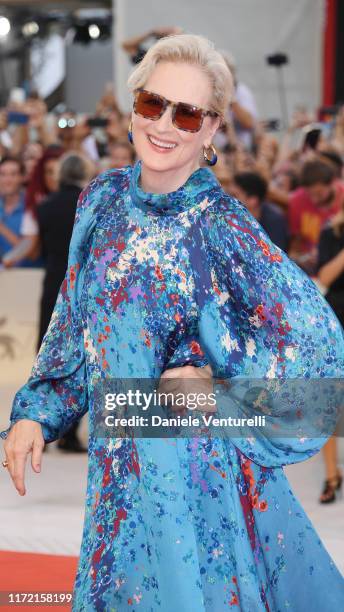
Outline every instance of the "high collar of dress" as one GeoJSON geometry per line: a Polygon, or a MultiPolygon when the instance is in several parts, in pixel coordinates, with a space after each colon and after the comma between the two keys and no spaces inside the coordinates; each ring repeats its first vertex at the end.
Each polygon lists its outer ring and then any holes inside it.
{"type": "Polygon", "coordinates": [[[206,167],[202,167],[193,172],[184,184],[175,191],[163,194],[145,192],[140,186],[141,166],[140,160],[135,163],[133,168],[130,183],[130,193],[133,203],[145,211],[160,215],[168,215],[182,212],[200,203],[206,196],[208,191],[215,187],[219,186],[218,181],[212,171],[206,167]]]}

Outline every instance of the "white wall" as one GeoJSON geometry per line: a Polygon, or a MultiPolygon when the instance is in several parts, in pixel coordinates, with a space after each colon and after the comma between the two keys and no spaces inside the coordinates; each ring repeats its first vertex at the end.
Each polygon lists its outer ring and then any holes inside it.
{"type": "Polygon", "coordinates": [[[100,42],[94,41],[88,45],[74,44],[67,46],[66,51],[66,79],[65,83],[66,101],[67,107],[81,113],[94,113],[96,105],[103,93],[106,83],[113,80],[113,44],[110,38],[109,40],[100,42]]]}
{"type": "MultiPolygon", "coordinates": [[[[284,69],[288,100],[289,114],[294,107],[301,104],[313,108],[321,102],[321,83],[322,25],[325,0],[172,0],[114,0],[115,12],[115,40],[119,43],[127,37],[131,37],[158,26],[182,26],[186,31],[204,35],[213,40],[218,47],[231,51],[237,61],[239,78],[251,87],[255,95],[259,110],[262,118],[280,117],[280,109],[277,89],[275,69],[267,66],[265,60],[266,55],[279,51],[286,53],[290,59],[290,64],[284,69]]],[[[131,101],[126,90],[126,79],[130,70],[130,65],[124,52],[120,50],[118,43],[115,47],[115,80],[121,103],[127,109],[131,101]]]]}

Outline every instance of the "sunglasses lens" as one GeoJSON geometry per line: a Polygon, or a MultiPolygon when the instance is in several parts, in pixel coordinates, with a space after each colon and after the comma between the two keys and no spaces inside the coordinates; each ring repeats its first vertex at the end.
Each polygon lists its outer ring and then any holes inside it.
{"type": "Polygon", "coordinates": [[[163,100],[157,95],[142,91],[143,92],[139,92],[136,98],[134,108],[135,112],[147,118],[152,119],[156,119],[160,117],[162,113],[163,109],[163,100]]]}
{"type": "Polygon", "coordinates": [[[181,103],[179,103],[176,107],[174,120],[176,127],[183,130],[192,131],[197,131],[201,128],[202,122],[202,110],[193,108],[192,106],[181,103]]]}

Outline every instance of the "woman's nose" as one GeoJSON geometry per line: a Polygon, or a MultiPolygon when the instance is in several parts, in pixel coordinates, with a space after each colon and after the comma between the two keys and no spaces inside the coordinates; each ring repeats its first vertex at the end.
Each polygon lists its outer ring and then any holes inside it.
{"type": "Polygon", "coordinates": [[[171,106],[168,106],[165,110],[162,116],[155,122],[156,124],[157,131],[163,132],[173,128],[174,127],[172,121],[172,110],[173,110],[171,106]]]}

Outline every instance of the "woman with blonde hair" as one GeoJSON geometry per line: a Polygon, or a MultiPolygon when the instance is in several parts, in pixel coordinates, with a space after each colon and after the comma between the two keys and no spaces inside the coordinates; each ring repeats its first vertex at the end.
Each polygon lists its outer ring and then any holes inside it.
{"type": "MultiPolygon", "coordinates": [[[[223,59],[208,40],[199,36],[183,34],[161,39],[152,46],[127,82],[135,97],[129,134],[139,160],[134,166],[104,172],[83,191],[78,203],[67,269],[50,325],[28,382],[15,395],[3,461],[21,495],[25,494],[24,469],[26,456],[32,452],[32,468],[39,472],[43,443],[55,440],[74,420],[89,411],[89,466],[83,538],[73,597],[73,612],[118,610],[220,612],[232,606],[245,612],[289,609],[333,612],[344,597],[344,581],[291,490],[282,466],[312,457],[333,430],[337,410],[323,397],[317,412],[316,427],[305,423],[316,406],[315,381],[338,379],[343,367],[343,335],[334,314],[313,283],[272,242],[244,206],[223,191],[211,170],[200,163],[216,164],[216,152],[211,142],[232,96],[232,77],[223,59]],[[148,435],[119,435],[111,437],[97,420],[105,389],[120,389],[157,379],[163,388],[173,389],[173,398],[193,380],[202,388],[211,388],[213,375],[215,388],[238,382],[232,395],[221,397],[214,408],[223,415],[229,403],[237,415],[267,416],[268,431],[241,426],[229,436],[209,435],[206,427],[196,427],[196,435],[176,435],[185,424],[172,429],[173,437],[148,435]],[[296,403],[284,387],[281,405],[271,399],[260,411],[262,383],[299,378],[313,385],[296,403]],[[290,422],[298,429],[290,435],[290,422]]],[[[197,414],[213,415],[214,403],[209,394],[198,395],[197,414]]],[[[111,412],[117,393],[106,394],[107,410],[111,412]]],[[[184,404],[174,403],[171,412],[185,413],[184,404]]],[[[152,425],[151,411],[136,411],[152,425]]],[[[128,392],[124,397],[126,408],[130,405],[128,392]]],[[[115,414],[122,414],[118,403],[115,414]]]]}

